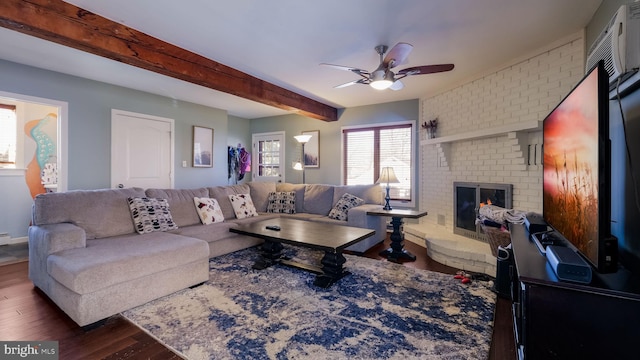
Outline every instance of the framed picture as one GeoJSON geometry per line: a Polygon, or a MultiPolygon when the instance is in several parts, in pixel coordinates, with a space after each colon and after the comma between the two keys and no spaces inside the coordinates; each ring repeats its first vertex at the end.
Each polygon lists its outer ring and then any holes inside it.
{"type": "Polygon", "coordinates": [[[214,130],[211,128],[193,126],[193,167],[213,167],[213,138],[214,130]]]}
{"type": "Polygon", "coordinates": [[[319,130],[313,130],[309,131],[302,131],[302,134],[307,135],[312,135],[309,141],[305,144],[304,151],[304,166],[307,168],[319,168],[320,163],[319,153],[320,155],[319,140],[319,130]]]}

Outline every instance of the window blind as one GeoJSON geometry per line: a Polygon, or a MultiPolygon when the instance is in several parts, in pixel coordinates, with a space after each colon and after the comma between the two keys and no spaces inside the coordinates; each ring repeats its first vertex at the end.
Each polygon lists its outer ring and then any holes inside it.
{"type": "Polygon", "coordinates": [[[16,146],[17,124],[16,115],[15,111],[16,107],[12,105],[0,104],[0,164],[15,164],[16,152],[16,146]]]}
{"type": "Polygon", "coordinates": [[[377,181],[382,167],[392,167],[400,183],[396,184],[390,184],[390,195],[393,200],[411,200],[411,175],[412,153],[413,146],[412,141],[412,136],[413,125],[409,123],[376,127],[375,126],[343,130],[343,161],[344,167],[343,171],[344,177],[343,181],[345,185],[371,184],[377,181]]]}

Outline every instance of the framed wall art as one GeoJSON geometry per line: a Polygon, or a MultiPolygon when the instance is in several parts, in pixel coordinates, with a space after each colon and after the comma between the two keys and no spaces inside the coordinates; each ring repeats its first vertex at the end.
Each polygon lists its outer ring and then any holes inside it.
{"type": "Polygon", "coordinates": [[[193,167],[213,167],[213,140],[214,130],[211,128],[197,126],[193,126],[193,167]]]}
{"type": "Polygon", "coordinates": [[[319,168],[320,160],[319,153],[320,155],[319,138],[320,133],[319,130],[311,130],[309,131],[302,131],[302,134],[312,136],[309,141],[305,144],[304,151],[304,166],[307,168],[319,168]]]}

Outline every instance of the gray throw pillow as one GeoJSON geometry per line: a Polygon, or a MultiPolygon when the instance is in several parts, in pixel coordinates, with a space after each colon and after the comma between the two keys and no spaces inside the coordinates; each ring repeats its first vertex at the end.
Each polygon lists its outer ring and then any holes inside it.
{"type": "Polygon", "coordinates": [[[333,198],[334,185],[314,184],[307,184],[305,187],[304,200],[303,209],[305,213],[322,215],[323,216],[327,216],[331,209],[334,203],[333,198]]]}

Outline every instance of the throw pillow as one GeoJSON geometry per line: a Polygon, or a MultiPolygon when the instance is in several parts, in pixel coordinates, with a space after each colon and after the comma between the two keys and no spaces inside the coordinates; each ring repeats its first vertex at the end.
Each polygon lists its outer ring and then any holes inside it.
{"type": "Polygon", "coordinates": [[[148,233],[158,231],[164,231],[176,229],[179,227],[173,221],[169,207],[168,201],[164,199],[141,197],[129,197],[127,199],[136,231],[140,234],[148,233]]]}
{"type": "Polygon", "coordinates": [[[354,207],[359,206],[366,202],[362,199],[349,193],[345,193],[331,210],[328,216],[330,218],[338,220],[347,221],[348,219],[347,215],[349,210],[354,207]]]}
{"type": "Polygon", "coordinates": [[[272,213],[285,213],[292,214],[296,212],[296,193],[292,191],[290,192],[269,192],[268,199],[267,212],[272,213]]]}
{"type": "Polygon", "coordinates": [[[194,201],[196,208],[196,210],[202,223],[206,225],[210,224],[224,221],[224,216],[220,207],[216,199],[208,198],[204,198],[194,197],[194,201]]]}
{"type": "Polygon", "coordinates": [[[252,201],[250,194],[232,194],[234,195],[229,195],[229,199],[232,205],[235,214],[237,219],[241,219],[254,216],[259,216],[252,201]]]}

